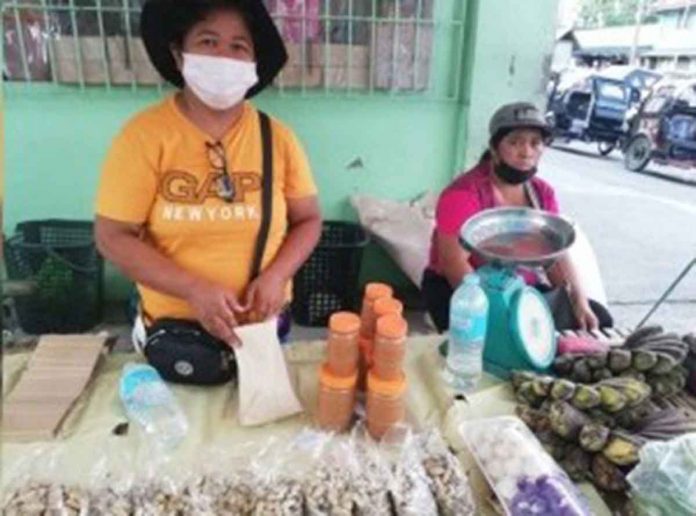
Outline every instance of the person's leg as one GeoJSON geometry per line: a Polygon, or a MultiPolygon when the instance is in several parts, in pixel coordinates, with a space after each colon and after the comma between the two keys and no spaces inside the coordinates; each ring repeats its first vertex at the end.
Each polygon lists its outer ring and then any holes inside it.
{"type": "Polygon", "coordinates": [[[450,300],[452,296],[453,290],[446,279],[430,269],[425,269],[421,286],[421,292],[427,309],[439,333],[442,333],[449,328],[449,310],[450,300]]]}

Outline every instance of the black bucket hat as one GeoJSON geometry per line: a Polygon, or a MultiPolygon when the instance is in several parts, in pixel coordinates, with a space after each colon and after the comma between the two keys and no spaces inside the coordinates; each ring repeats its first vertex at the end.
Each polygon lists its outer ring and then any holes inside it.
{"type": "MultiPolygon", "coordinates": [[[[142,38],[151,62],[165,80],[180,88],[184,86],[184,79],[177,67],[170,46],[176,36],[175,32],[179,21],[191,15],[192,9],[200,0],[147,0],[142,11],[140,25],[142,38]]],[[[276,27],[262,0],[228,0],[219,2],[223,6],[227,4],[244,12],[251,25],[249,29],[252,36],[255,51],[259,81],[246,94],[247,98],[253,97],[271,83],[281,70],[288,58],[286,48],[276,27]]]]}

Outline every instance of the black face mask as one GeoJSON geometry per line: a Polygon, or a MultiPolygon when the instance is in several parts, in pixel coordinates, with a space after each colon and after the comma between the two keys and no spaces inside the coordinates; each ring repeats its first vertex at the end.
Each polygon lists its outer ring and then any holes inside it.
{"type": "Polygon", "coordinates": [[[511,166],[501,161],[497,164],[493,163],[493,171],[500,179],[506,183],[513,185],[521,184],[532,178],[537,172],[537,166],[527,171],[524,171],[511,166]]]}

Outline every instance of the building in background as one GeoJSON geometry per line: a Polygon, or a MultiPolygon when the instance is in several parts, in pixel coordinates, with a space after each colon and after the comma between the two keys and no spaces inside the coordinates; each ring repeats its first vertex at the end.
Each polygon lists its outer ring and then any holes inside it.
{"type": "Polygon", "coordinates": [[[658,25],[660,29],[660,36],[651,50],[641,53],[640,58],[641,66],[662,71],[668,70],[696,74],[696,0],[659,0],[655,7],[658,18],[658,25]]]}
{"type": "Polygon", "coordinates": [[[696,0],[657,0],[650,12],[657,22],[648,24],[615,26],[590,29],[576,29],[579,8],[583,3],[579,0],[561,0],[557,19],[558,27],[552,70],[559,71],[576,66],[584,67],[601,68],[610,65],[634,64],[663,72],[668,71],[696,74],[696,0]],[[638,61],[631,63],[631,58],[634,53],[638,61]]]}

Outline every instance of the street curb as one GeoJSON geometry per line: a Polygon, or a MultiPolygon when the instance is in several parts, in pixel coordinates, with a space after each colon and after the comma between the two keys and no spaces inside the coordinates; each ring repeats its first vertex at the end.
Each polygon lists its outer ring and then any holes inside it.
{"type": "Polygon", "coordinates": [[[640,172],[642,174],[654,176],[669,180],[675,182],[692,186],[696,186],[696,169],[688,169],[682,174],[664,171],[654,170],[644,170],[640,172]],[[693,170],[690,173],[689,170],[693,170]]]}

